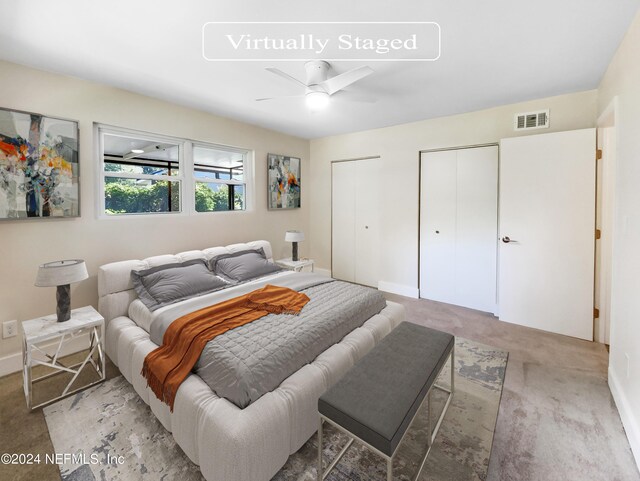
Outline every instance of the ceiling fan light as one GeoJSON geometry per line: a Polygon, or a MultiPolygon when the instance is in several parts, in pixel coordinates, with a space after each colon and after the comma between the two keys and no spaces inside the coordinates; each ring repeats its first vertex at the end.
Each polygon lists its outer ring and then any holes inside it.
{"type": "Polygon", "coordinates": [[[132,148],[131,153],[139,154],[144,153],[144,150],[142,149],[133,149],[132,148]]]}
{"type": "Polygon", "coordinates": [[[327,107],[330,101],[330,97],[328,93],[317,91],[306,93],[306,103],[309,108],[314,111],[321,110],[327,107]]]}

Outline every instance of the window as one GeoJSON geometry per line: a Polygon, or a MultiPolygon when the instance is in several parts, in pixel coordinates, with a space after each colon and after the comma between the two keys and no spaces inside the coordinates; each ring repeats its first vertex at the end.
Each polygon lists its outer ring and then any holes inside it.
{"type": "Polygon", "coordinates": [[[108,217],[135,214],[171,214],[245,210],[247,194],[247,151],[233,148],[141,133],[100,126],[98,130],[101,144],[102,178],[100,197],[103,214],[108,217]]]}
{"type": "Polygon", "coordinates": [[[111,133],[103,133],[102,141],[103,149],[104,203],[104,213],[108,215],[161,213],[179,213],[181,209],[181,185],[182,177],[179,144],[161,139],[128,136],[111,133]]]}
{"type": "Polygon", "coordinates": [[[195,184],[195,208],[197,212],[225,211],[230,210],[245,210],[245,186],[244,173],[246,152],[209,147],[201,145],[193,145],[193,169],[195,184]]]}

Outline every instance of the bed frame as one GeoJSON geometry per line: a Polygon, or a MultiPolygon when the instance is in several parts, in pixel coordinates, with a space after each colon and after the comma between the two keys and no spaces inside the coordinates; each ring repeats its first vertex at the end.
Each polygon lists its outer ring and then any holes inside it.
{"type": "Polygon", "coordinates": [[[129,304],[137,298],[130,277],[130,271],[199,258],[208,259],[221,254],[262,247],[267,257],[272,261],[272,249],[268,241],[256,241],[247,243],[152,257],[142,260],[129,260],[100,266],[98,276],[99,310],[106,320],[106,352],[165,428],[172,433],[176,441],[191,461],[200,466],[203,476],[209,481],[266,481],[272,478],[286,462],[289,455],[295,453],[316,432],[318,424],[317,399],[356,362],[405,318],[404,306],[388,301],[386,308],[322,353],[311,363],[306,365],[282,382],[280,386],[243,409],[216,395],[198,376],[191,374],[182,384],[177,393],[173,412],[152,393],[140,373],[145,356],[158,346],[150,340],[149,334],[128,317],[129,304]]]}

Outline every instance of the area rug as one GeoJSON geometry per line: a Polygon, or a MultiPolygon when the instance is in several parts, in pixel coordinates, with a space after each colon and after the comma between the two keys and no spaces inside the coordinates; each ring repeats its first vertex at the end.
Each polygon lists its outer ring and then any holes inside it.
{"type": "MultiPolygon", "coordinates": [[[[199,468],[190,461],[126,380],[120,376],[43,409],[58,461],[63,481],[135,481],[158,480],[203,481],[199,468]]],[[[430,453],[421,477],[421,481],[485,481],[508,357],[507,352],[461,338],[456,338],[455,394],[430,453]]],[[[345,456],[328,477],[328,481],[369,481],[385,479],[385,461],[355,442],[345,456]]],[[[394,478],[403,481],[413,479],[426,445],[426,409],[423,409],[399,448],[394,464],[394,478]]],[[[316,480],[317,438],[313,436],[298,452],[289,457],[287,464],[272,478],[277,481],[300,480],[316,480]]],[[[344,435],[328,427],[325,432],[324,460],[330,461],[347,441],[344,435]]],[[[435,390],[433,420],[437,418],[444,403],[444,395],[435,390]]],[[[447,386],[450,373],[447,366],[442,374],[442,384],[447,386]]]]}

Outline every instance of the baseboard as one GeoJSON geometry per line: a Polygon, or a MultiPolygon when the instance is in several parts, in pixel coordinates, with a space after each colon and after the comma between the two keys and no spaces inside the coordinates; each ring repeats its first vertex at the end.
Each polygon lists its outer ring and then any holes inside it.
{"type": "Polygon", "coordinates": [[[12,373],[20,371],[22,368],[22,352],[11,354],[0,358],[0,377],[2,377],[12,373]]]}
{"type": "MultiPolygon", "coordinates": [[[[22,370],[23,364],[21,351],[0,358],[0,377],[2,377],[22,370]]],[[[61,351],[61,356],[66,356],[87,349],[89,344],[89,333],[67,340],[61,351]]],[[[55,352],[58,344],[56,341],[48,344],[44,345],[44,349],[47,353],[53,355],[55,352]]]]}
{"type": "Polygon", "coordinates": [[[384,281],[378,281],[378,289],[382,291],[395,294],[413,298],[419,298],[419,289],[410,286],[402,285],[384,281]]]}
{"type": "Polygon", "coordinates": [[[608,370],[608,380],[610,389],[621,418],[623,426],[638,468],[640,469],[640,426],[629,401],[620,386],[617,375],[610,366],[608,370]]]}

